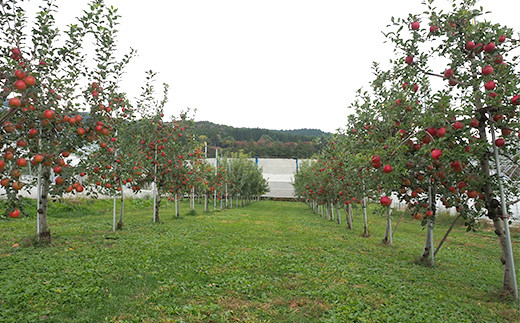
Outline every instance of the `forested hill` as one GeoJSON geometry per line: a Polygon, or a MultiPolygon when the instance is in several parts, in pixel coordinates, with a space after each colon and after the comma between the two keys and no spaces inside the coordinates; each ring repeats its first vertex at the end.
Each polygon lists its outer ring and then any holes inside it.
{"type": "Polygon", "coordinates": [[[207,121],[197,121],[194,130],[195,135],[208,144],[208,154],[214,154],[214,150],[217,148],[225,154],[229,155],[239,152],[246,154],[252,157],[256,156],[266,158],[266,157],[281,158],[309,158],[314,154],[318,153],[321,149],[318,138],[327,136],[330,134],[317,129],[275,130],[256,128],[237,128],[230,126],[217,124],[207,121]]]}

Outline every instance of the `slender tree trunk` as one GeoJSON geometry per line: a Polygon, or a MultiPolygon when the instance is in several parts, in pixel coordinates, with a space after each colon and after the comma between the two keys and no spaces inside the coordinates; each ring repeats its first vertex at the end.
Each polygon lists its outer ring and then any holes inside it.
{"type": "Polygon", "coordinates": [[[509,249],[508,251],[507,245],[504,220],[500,217],[496,216],[493,220],[494,225],[495,229],[495,233],[498,235],[502,251],[502,256],[501,261],[503,264],[504,269],[503,280],[503,290],[512,295],[514,295],[513,280],[513,276],[510,267],[507,262],[509,249]]]}
{"type": "Polygon", "coordinates": [[[113,232],[115,232],[116,228],[116,196],[114,193],[113,200],[113,232]]]}
{"type": "Polygon", "coordinates": [[[363,209],[364,230],[363,237],[369,237],[369,233],[367,217],[367,210],[366,201],[366,197],[363,197],[362,207],[363,209]]]}
{"type": "Polygon", "coordinates": [[[427,229],[424,249],[422,254],[420,258],[420,262],[428,266],[434,267],[435,261],[434,245],[433,236],[433,220],[436,215],[436,188],[435,184],[431,184],[428,189],[429,197],[429,207],[432,212],[432,216],[427,218],[427,225],[426,229],[427,229]]]}
{"type": "Polygon", "coordinates": [[[442,239],[439,243],[439,244],[434,253],[434,255],[437,255],[438,251],[439,251],[443,244],[446,240],[448,236],[454,227],[458,219],[461,218],[462,214],[459,213],[458,215],[452,223],[446,233],[442,239]]]}
{"type": "Polygon", "coordinates": [[[160,221],[159,214],[160,205],[161,201],[161,196],[160,191],[161,190],[157,189],[156,200],[154,212],[154,222],[158,222],[160,221]]]}
{"type": "Polygon", "coordinates": [[[339,205],[339,202],[335,204],[337,219],[337,223],[340,224],[341,224],[341,217],[339,205]]]}
{"type": "Polygon", "coordinates": [[[345,209],[346,217],[348,228],[348,229],[353,230],[352,219],[352,210],[350,202],[345,209]]]}
{"type": "Polygon", "coordinates": [[[192,187],[191,192],[190,206],[190,210],[193,211],[195,208],[195,191],[194,187],[192,187]]]}
{"type": "Polygon", "coordinates": [[[175,216],[177,219],[179,216],[179,212],[178,205],[180,202],[178,196],[178,194],[176,193],[174,198],[175,216]]]}
{"type": "Polygon", "coordinates": [[[204,212],[208,212],[208,196],[207,191],[205,191],[204,198],[204,212]]]}
{"type": "Polygon", "coordinates": [[[47,222],[48,198],[50,183],[51,183],[50,176],[50,167],[44,165],[42,175],[42,181],[41,194],[37,211],[39,215],[38,228],[38,241],[45,243],[49,243],[51,239],[51,234],[47,222]]]}
{"type": "Polygon", "coordinates": [[[434,255],[433,234],[433,222],[431,218],[427,218],[427,228],[425,246],[423,252],[419,261],[424,264],[428,266],[434,266],[434,255]]]}
{"type": "Polygon", "coordinates": [[[392,246],[393,244],[392,238],[393,234],[392,235],[392,230],[391,213],[392,211],[390,207],[387,207],[387,222],[386,226],[385,235],[382,241],[383,244],[392,246]]]}
{"type": "Polygon", "coordinates": [[[123,226],[123,222],[124,204],[124,196],[122,188],[121,191],[121,195],[120,204],[121,202],[120,210],[119,221],[118,219],[117,228],[118,230],[122,230],[123,226]]]}

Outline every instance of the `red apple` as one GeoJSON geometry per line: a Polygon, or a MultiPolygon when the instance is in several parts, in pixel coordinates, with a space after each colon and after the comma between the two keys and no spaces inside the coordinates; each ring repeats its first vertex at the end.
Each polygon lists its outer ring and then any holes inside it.
{"type": "Polygon", "coordinates": [[[28,76],[24,78],[24,81],[27,86],[34,86],[36,83],[36,81],[34,77],[32,76],[28,76]]]}
{"type": "Polygon", "coordinates": [[[431,127],[427,128],[427,132],[432,136],[435,136],[437,132],[437,129],[434,127],[431,127]]]}
{"type": "Polygon", "coordinates": [[[19,98],[15,97],[9,100],[9,106],[12,107],[17,107],[21,106],[21,100],[19,98]]]}
{"type": "Polygon", "coordinates": [[[17,209],[13,210],[13,211],[9,213],[9,217],[14,218],[18,218],[20,215],[20,210],[18,209],[17,209]]]}
{"type": "Polygon", "coordinates": [[[60,176],[55,178],[55,183],[58,185],[62,185],[64,183],[64,179],[60,176]]]}
{"type": "Polygon", "coordinates": [[[460,122],[458,121],[453,124],[453,129],[454,127],[457,131],[458,130],[463,128],[463,124],[460,122]]]}
{"type": "Polygon", "coordinates": [[[462,167],[461,163],[457,160],[455,161],[450,163],[450,165],[453,169],[455,172],[459,172],[462,171],[462,167]]]}
{"type": "Polygon", "coordinates": [[[488,53],[494,51],[496,47],[494,43],[495,42],[491,42],[483,46],[484,51],[488,53]]]}
{"type": "Polygon", "coordinates": [[[31,129],[30,129],[28,133],[28,137],[32,139],[33,138],[38,134],[38,130],[33,128],[31,129]]]}
{"type": "Polygon", "coordinates": [[[482,68],[482,74],[485,76],[487,76],[493,73],[493,67],[490,65],[485,66],[487,67],[482,68]]]}
{"type": "Polygon", "coordinates": [[[389,173],[393,171],[393,169],[391,165],[385,165],[383,168],[383,172],[385,173],[389,173]]]}
{"type": "Polygon", "coordinates": [[[381,205],[386,206],[390,206],[391,204],[391,200],[388,196],[384,196],[382,197],[381,197],[380,201],[381,205]]]}
{"type": "Polygon", "coordinates": [[[410,55],[408,56],[406,56],[405,61],[405,63],[409,65],[413,64],[413,61],[414,57],[410,55]]]}
{"type": "Polygon", "coordinates": [[[19,158],[16,162],[16,164],[20,167],[25,167],[27,164],[27,160],[24,158],[19,158]]]}
{"type": "Polygon", "coordinates": [[[503,136],[509,136],[512,132],[512,130],[508,128],[501,128],[501,132],[503,136]]]}
{"type": "Polygon", "coordinates": [[[499,38],[499,42],[504,42],[506,40],[506,36],[505,35],[501,35],[499,38]]]}
{"type": "Polygon", "coordinates": [[[458,189],[461,190],[466,187],[467,187],[467,184],[463,181],[462,181],[458,183],[457,186],[458,189]]]}
{"type": "Polygon", "coordinates": [[[442,128],[438,128],[436,131],[436,135],[439,137],[444,137],[444,136],[446,133],[446,128],[444,127],[440,127],[442,128]]]}
{"type": "Polygon", "coordinates": [[[480,123],[478,119],[475,118],[471,120],[470,125],[470,126],[474,128],[478,128],[480,123]]]}
{"type": "Polygon", "coordinates": [[[505,139],[501,138],[499,138],[495,140],[495,145],[498,147],[502,147],[504,146],[506,142],[505,143],[505,139]]]}
{"type": "Polygon", "coordinates": [[[469,51],[475,48],[475,43],[472,41],[468,41],[465,46],[465,49],[469,51]]]}
{"type": "Polygon", "coordinates": [[[491,80],[492,81],[487,81],[489,82],[485,83],[485,89],[488,90],[492,90],[496,87],[496,83],[495,82],[491,80]]]}
{"type": "Polygon", "coordinates": [[[15,71],[15,76],[19,79],[21,80],[25,78],[26,74],[26,73],[22,71],[19,69],[15,71]]]}
{"type": "Polygon", "coordinates": [[[512,105],[520,105],[520,95],[516,95],[512,97],[511,102],[512,105]]]}
{"type": "Polygon", "coordinates": [[[471,190],[467,192],[467,196],[470,198],[476,198],[478,196],[478,192],[475,190],[471,190]]]}
{"type": "Polygon", "coordinates": [[[21,91],[26,89],[27,87],[26,83],[22,80],[18,80],[14,82],[14,86],[17,90],[21,91]]]}
{"type": "Polygon", "coordinates": [[[442,155],[442,151],[438,149],[433,149],[431,153],[431,157],[434,159],[439,159],[442,155]]]}
{"type": "Polygon", "coordinates": [[[445,70],[444,74],[445,78],[450,78],[454,76],[454,72],[453,69],[450,68],[450,69],[445,70]]]}
{"type": "Polygon", "coordinates": [[[33,161],[36,163],[40,163],[43,162],[44,158],[44,156],[42,155],[38,154],[33,157],[33,161]]]}
{"type": "Polygon", "coordinates": [[[414,30],[418,30],[420,27],[420,23],[418,21],[414,21],[411,25],[411,29],[414,30]]]}
{"type": "Polygon", "coordinates": [[[53,119],[55,114],[56,113],[52,110],[48,109],[44,111],[44,114],[43,114],[46,119],[53,119]]]}

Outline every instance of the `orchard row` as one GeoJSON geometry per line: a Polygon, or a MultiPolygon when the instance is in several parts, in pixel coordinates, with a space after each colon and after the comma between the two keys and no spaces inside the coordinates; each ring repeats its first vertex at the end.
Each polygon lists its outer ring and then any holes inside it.
{"type": "MultiPolygon", "coordinates": [[[[476,219],[485,216],[492,220],[501,245],[502,254],[497,257],[504,266],[504,290],[516,296],[517,292],[508,223],[508,208],[518,197],[518,178],[514,172],[502,176],[498,164],[507,165],[509,170],[515,170],[519,166],[520,128],[519,108],[520,100],[520,80],[518,70],[518,48],[520,42],[509,28],[483,20],[484,11],[475,7],[475,1],[465,0],[455,5],[451,12],[438,11],[429,0],[424,12],[404,19],[393,19],[385,35],[394,48],[395,57],[390,58],[388,70],[374,64],[375,79],[371,82],[369,91],[360,90],[347,126],[331,139],[329,145],[318,161],[302,168],[295,181],[296,191],[313,205],[331,205],[359,203],[364,207],[368,201],[380,203],[388,221],[384,242],[391,243],[391,218],[392,198],[406,205],[407,211],[428,228],[421,260],[430,265],[434,265],[433,230],[438,202],[449,208],[455,208],[470,229],[475,227],[476,219]]],[[[365,234],[368,234],[365,212],[365,234]]]]}
{"type": "Polygon", "coordinates": [[[163,111],[167,102],[168,86],[164,85],[162,95],[157,99],[155,84],[156,72],[147,72],[141,95],[133,102],[118,86],[126,66],[135,54],[131,51],[122,57],[117,57],[117,21],[119,17],[114,8],[106,6],[102,0],[95,0],[78,20],[61,33],[55,26],[53,14],[57,9],[52,1],[47,1],[35,17],[34,27],[28,35],[28,23],[24,8],[15,1],[2,1],[3,14],[0,20],[1,71],[2,99],[7,105],[0,116],[0,180],[8,205],[6,215],[14,218],[34,210],[22,210],[21,191],[36,188],[38,200],[37,209],[38,222],[37,231],[40,239],[50,240],[50,231],[47,222],[47,207],[49,199],[84,192],[95,197],[99,194],[112,196],[123,193],[125,186],[136,192],[151,187],[157,200],[154,221],[159,221],[160,196],[175,197],[189,193],[212,194],[216,198],[229,197],[250,198],[264,194],[268,186],[254,163],[241,159],[226,161],[214,167],[205,162],[202,150],[203,144],[197,141],[191,131],[193,124],[188,111],[166,121],[163,111]],[[95,49],[94,54],[84,46],[90,42],[95,49]],[[29,165],[33,171],[29,177],[29,165]]]}

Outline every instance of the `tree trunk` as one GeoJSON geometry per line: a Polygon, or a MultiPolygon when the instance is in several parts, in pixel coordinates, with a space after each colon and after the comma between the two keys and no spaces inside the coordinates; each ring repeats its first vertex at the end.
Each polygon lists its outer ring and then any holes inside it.
{"type": "Polygon", "coordinates": [[[494,225],[495,229],[495,233],[498,235],[502,251],[501,261],[503,264],[504,269],[503,280],[503,290],[509,294],[513,295],[515,294],[514,287],[513,277],[512,272],[509,265],[507,261],[509,249],[508,250],[507,245],[504,220],[500,217],[496,216],[493,220],[494,225]]]}
{"type": "Polygon", "coordinates": [[[113,198],[113,232],[115,232],[116,228],[116,195],[114,195],[113,198]]]}
{"type": "Polygon", "coordinates": [[[386,226],[385,235],[382,241],[383,244],[392,246],[393,244],[392,238],[393,234],[392,235],[392,230],[391,213],[392,211],[389,206],[387,209],[387,222],[386,226]]]}
{"type": "Polygon", "coordinates": [[[208,196],[207,191],[205,191],[204,198],[204,212],[208,212],[208,196]]]}
{"type": "Polygon", "coordinates": [[[195,190],[193,186],[191,192],[190,206],[190,210],[193,211],[195,208],[195,190]]]}
{"type": "Polygon", "coordinates": [[[51,183],[50,176],[50,166],[44,166],[42,174],[42,180],[41,195],[39,200],[38,211],[38,241],[45,243],[50,243],[51,237],[50,230],[47,223],[48,197],[50,184],[51,183]]]}
{"type": "Polygon", "coordinates": [[[175,194],[174,200],[175,204],[174,202],[175,212],[175,217],[178,218],[179,216],[179,212],[178,205],[180,202],[178,196],[178,194],[175,194]]]}
{"type": "Polygon", "coordinates": [[[427,229],[424,249],[420,259],[420,262],[428,266],[433,267],[435,262],[434,244],[433,237],[433,220],[436,215],[436,188],[435,184],[431,184],[428,189],[429,199],[429,207],[432,212],[432,216],[427,218],[427,229]]]}
{"type": "Polygon", "coordinates": [[[338,224],[341,224],[341,218],[339,206],[339,202],[337,203],[332,205],[335,206],[336,209],[337,221],[338,224]]]}
{"type": "Polygon", "coordinates": [[[433,223],[432,218],[428,218],[427,221],[427,229],[425,245],[423,252],[419,261],[424,264],[428,266],[434,266],[434,255],[433,234],[433,223]]]}
{"type": "Polygon", "coordinates": [[[345,209],[346,214],[346,218],[348,227],[348,229],[353,230],[352,219],[352,210],[350,202],[345,209]]]}
{"type": "Polygon", "coordinates": [[[363,197],[362,207],[363,209],[364,227],[364,230],[363,237],[369,237],[369,233],[367,217],[367,210],[366,201],[366,197],[363,197]]]}
{"type": "Polygon", "coordinates": [[[159,215],[159,211],[161,200],[161,195],[159,190],[157,190],[156,200],[154,212],[154,222],[159,222],[160,220],[159,215]]]}
{"type": "Polygon", "coordinates": [[[120,212],[119,219],[117,224],[117,228],[118,230],[122,230],[123,226],[123,222],[124,204],[124,198],[123,189],[121,189],[121,194],[120,203],[121,201],[120,212]]]}

